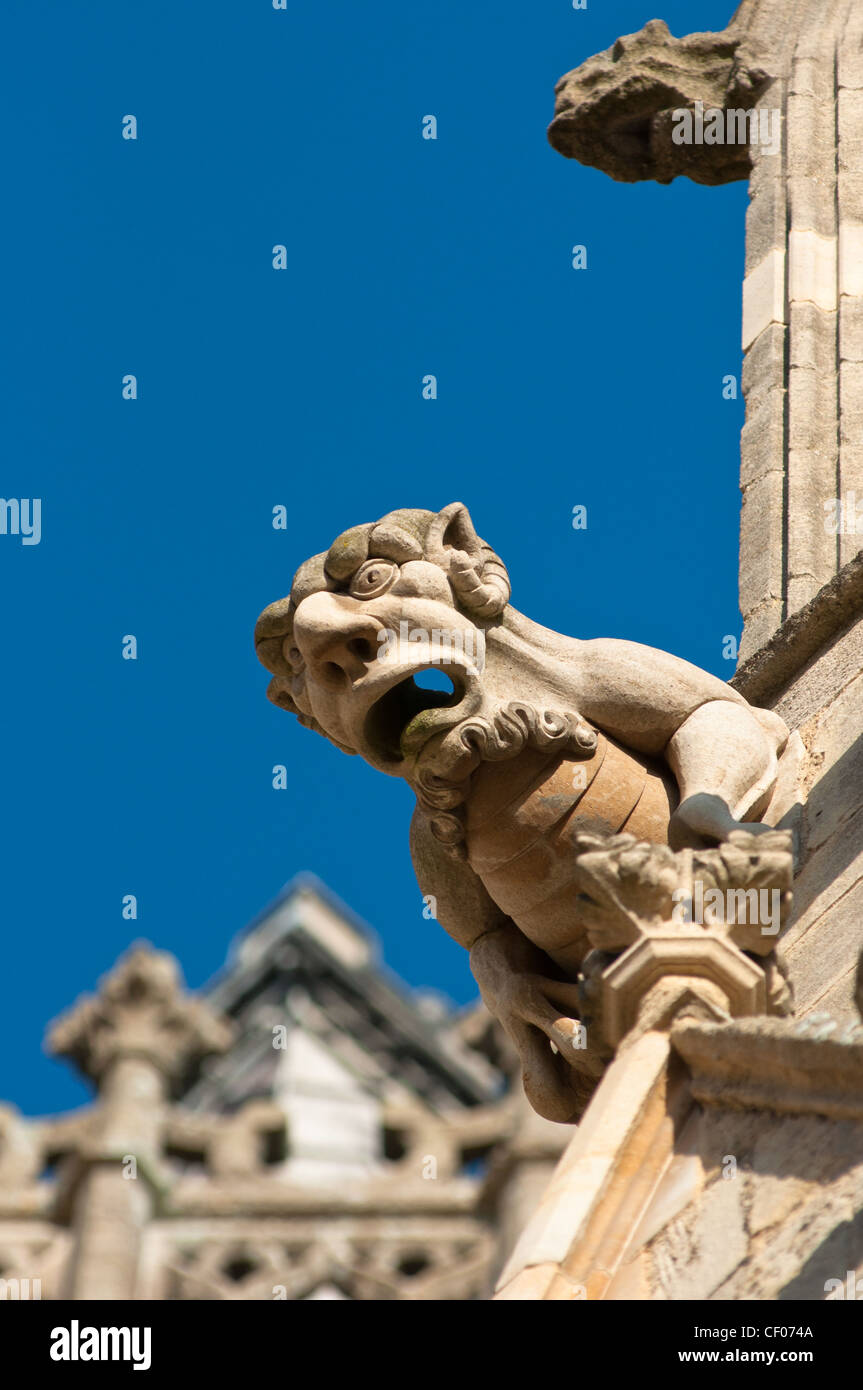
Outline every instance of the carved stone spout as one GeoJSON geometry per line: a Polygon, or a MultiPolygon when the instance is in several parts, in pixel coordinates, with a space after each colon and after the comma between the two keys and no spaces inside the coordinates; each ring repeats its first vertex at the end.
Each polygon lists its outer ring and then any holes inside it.
{"type": "Polygon", "coordinates": [[[651,20],[640,32],[619,38],[610,49],[593,57],[561,78],[557,85],[554,117],[548,132],[551,145],[561,154],[603,171],[619,181],[655,180],[663,184],[682,174],[701,184],[716,185],[749,177],[750,163],[748,140],[686,142],[675,139],[676,112],[700,106],[718,112],[751,108],[770,77],[746,52],[741,33],[732,26],[720,33],[695,33],[679,39],[672,36],[663,20],[651,20]]]}
{"type": "MultiPolygon", "coordinates": [[[[484,1000],[510,1035],[522,1058],[525,1089],[534,1107],[546,1117],[569,1122],[581,1112],[610,1051],[635,1018],[630,1000],[616,1025],[584,1028],[586,967],[592,951],[636,947],[634,923],[673,921],[668,894],[695,880],[743,887],[750,858],[786,893],[791,866],[790,841],[779,843],[759,817],[768,811],[788,730],[772,712],[754,708],[724,682],[669,654],[622,640],[579,641],[541,628],[509,605],[510,582],[503,561],[478,537],[465,507],[456,502],[439,513],[406,509],[349,530],[297,571],[290,595],[265,609],[256,629],[257,652],[273,675],[269,697],[348,753],[358,754],[379,771],[408,780],[417,798],[410,845],[422,892],[434,898],[438,920],[468,951],[484,1000]],[[424,689],[413,678],[434,667],[448,675],[452,692],[424,689]],[[745,853],[734,836],[745,833],[745,853]]],[[[766,1007],[774,986],[748,956],[763,954],[725,913],[690,933],[706,963],[702,978],[718,974],[712,1004],[731,1013],[766,1007]]],[[[644,958],[663,955],[656,938],[644,958]]]]}

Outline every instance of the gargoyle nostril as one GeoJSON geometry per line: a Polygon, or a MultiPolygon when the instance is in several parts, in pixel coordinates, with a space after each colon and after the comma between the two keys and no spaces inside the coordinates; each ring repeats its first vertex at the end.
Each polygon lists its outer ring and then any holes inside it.
{"type": "Polygon", "coordinates": [[[368,662],[374,659],[376,652],[374,644],[365,638],[356,638],[349,641],[347,645],[349,652],[364,662],[368,662]]]}

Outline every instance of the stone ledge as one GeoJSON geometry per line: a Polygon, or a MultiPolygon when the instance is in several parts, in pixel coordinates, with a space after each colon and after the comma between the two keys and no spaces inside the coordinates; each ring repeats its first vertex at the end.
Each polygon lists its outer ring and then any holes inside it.
{"type": "Polygon", "coordinates": [[[402,1216],[447,1215],[455,1217],[471,1217],[475,1214],[480,1188],[472,1179],[458,1178],[443,1182],[425,1181],[420,1178],[411,1183],[385,1178],[341,1186],[303,1186],[268,1177],[202,1180],[193,1178],[180,1179],[172,1189],[163,1214],[167,1218],[235,1216],[276,1218],[297,1216],[394,1218],[402,1216]]]}
{"type": "Polygon", "coordinates": [[[814,1114],[833,1119],[863,1120],[863,1024],[840,1024],[825,1015],[813,1015],[803,1020],[751,1019],[722,1023],[683,1020],[672,1028],[671,1043],[690,1071],[692,1096],[703,1104],[738,1109],[759,1109],[781,1114],[814,1114]]]}
{"type": "Polygon", "coordinates": [[[766,704],[779,694],[830,641],[841,634],[859,614],[863,617],[863,549],[802,608],[790,616],[764,645],[741,665],[729,683],[753,704],[766,704]]]}

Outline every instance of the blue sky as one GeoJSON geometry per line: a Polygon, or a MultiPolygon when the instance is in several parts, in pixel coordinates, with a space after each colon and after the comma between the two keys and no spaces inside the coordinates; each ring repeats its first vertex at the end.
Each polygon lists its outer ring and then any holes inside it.
{"type": "Polygon", "coordinates": [[[722,638],[741,629],[737,598],[738,452],[743,402],[722,399],[722,376],[740,371],[740,303],[746,187],[623,185],[554,154],[545,138],[557,77],[660,12],[676,35],[726,25],[731,0],[592,0],[578,13],[564,0],[335,3],[272,9],[271,0],[152,0],[146,5],[9,0],[5,23],[10,64],[2,95],[6,158],[3,496],[42,498],[41,544],[0,535],[4,619],[5,927],[0,1095],[31,1114],[75,1105],[87,1094],[67,1067],[41,1054],[44,1025],[94,984],[135,936],[176,953],[193,988],[221,967],[230,941],[296,871],[313,870],[381,935],[387,962],[407,980],[466,1002],[474,993],[465,955],[423,912],[407,849],[410,791],[335,750],[266,702],[251,635],[260,608],[288,591],[294,568],[347,527],[404,506],[438,508],[460,499],[510,568],[515,606],[546,625],[580,636],[621,636],[663,647],[728,678],[722,638]],[[125,893],[139,897],[138,922],[121,919],[125,893]],[[571,246],[588,246],[588,270],[571,269],[571,246]],[[421,118],[437,115],[438,141],[421,140],[421,118]],[[272,789],[274,764],[289,766],[289,790],[272,789]],[[139,660],[121,659],[122,636],[137,636],[139,660]],[[438,400],[421,399],[424,374],[438,376],[438,400]],[[124,115],[138,117],[138,141],[120,138],[124,115]],[[139,399],[121,399],[124,374],[137,375],[139,399]],[[588,530],[571,529],[574,505],[588,506],[588,530]],[[289,529],[273,531],[272,508],[287,505],[289,529]],[[274,244],[288,247],[288,270],[272,269],[274,244]]]}

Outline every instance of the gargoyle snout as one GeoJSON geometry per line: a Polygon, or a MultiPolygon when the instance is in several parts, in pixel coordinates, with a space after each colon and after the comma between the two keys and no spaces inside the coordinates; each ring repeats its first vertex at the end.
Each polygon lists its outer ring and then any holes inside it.
{"type": "Polygon", "coordinates": [[[351,682],[363,677],[381,649],[381,635],[385,630],[384,624],[370,615],[361,605],[347,596],[321,592],[307,597],[297,609],[294,620],[293,639],[308,670],[314,678],[322,683],[342,683],[345,678],[351,682]]]}

